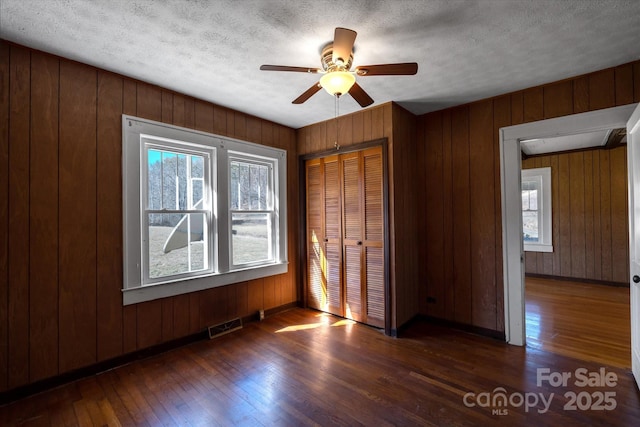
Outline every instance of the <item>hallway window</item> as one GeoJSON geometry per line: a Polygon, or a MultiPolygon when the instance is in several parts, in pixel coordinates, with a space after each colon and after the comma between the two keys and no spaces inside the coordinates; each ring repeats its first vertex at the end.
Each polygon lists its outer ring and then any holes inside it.
{"type": "Polygon", "coordinates": [[[522,184],[521,191],[522,203],[523,235],[524,251],[547,252],[553,252],[552,242],[551,221],[552,210],[551,201],[551,167],[544,168],[528,169],[522,170],[522,184]]]}

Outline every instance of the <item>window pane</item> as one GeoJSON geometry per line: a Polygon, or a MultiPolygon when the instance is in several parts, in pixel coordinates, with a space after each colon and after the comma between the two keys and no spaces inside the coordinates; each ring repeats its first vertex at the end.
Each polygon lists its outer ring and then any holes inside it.
{"type": "Polygon", "coordinates": [[[208,244],[208,234],[206,230],[205,214],[200,213],[192,214],[149,214],[149,239],[148,243],[149,263],[149,278],[156,278],[208,269],[208,259],[206,251],[208,244]]]}
{"type": "Polygon", "coordinates": [[[235,161],[230,161],[230,187],[231,209],[236,210],[262,210],[271,209],[271,198],[269,186],[270,180],[270,167],[266,165],[247,162],[235,161]]]}
{"type": "Polygon", "coordinates": [[[162,155],[161,151],[155,150],[148,150],[148,166],[147,170],[148,182],[148,209],[161,209],[162,205],[162,155]]]}
{"type": "Polygon", "coordinates": [[[232,258],[234,266],[236,265],[271,260],[273,257],[271,249],[271,215],[268,213],[232,213],[232,249],[233,253],[232,258]]]}
{"type": "Polygon", "coordinates": [[[192,209],[201,209],[204,192],[204,156],[189,155],[154,149],[149,149],[147,153],[148,163],[147,175],[148,179],[148,209],[156,210],[161,209],[181,210],[192,209]]]}
{"type": "Polygon", "coordinates": [[[539,242],[539,236],[538,211],[523,211],[523,238],[524,242],[536,243],[539,242]]]}
{"type": "Polygon", "coordinates": [[[176,154],[166,152],[162,152],[162,208],[167,209],[179,209],[178,204],[177,189],[178,163],[176,154]]]}
{"type": "Polygon", "coordinates": [[[204,193],[204,158],[200,156],[195,156],[191,155],[191,168],[192,192],[191,196],[192,204],[191,208],[195,208],[198,209],[202,208],[201,203],[204,193]]]}

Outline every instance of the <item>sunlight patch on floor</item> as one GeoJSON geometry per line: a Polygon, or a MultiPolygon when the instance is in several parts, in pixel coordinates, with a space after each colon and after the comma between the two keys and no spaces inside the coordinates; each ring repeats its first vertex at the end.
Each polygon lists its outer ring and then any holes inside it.
{"type": "Polygon", "coordinates": [[[341,319],[336,321],[332,323],[333,316],[327,315],[319,315],[315,317],[319,317],[322,316],[322,322],[288,326],[284,328],[277,330],[276,333],[287,332],[294,332],[298,331],[314,329],[325,326],[334,327],[347,326],[355,324],[356,322],[352,320],[346,319],[341,319]]]}

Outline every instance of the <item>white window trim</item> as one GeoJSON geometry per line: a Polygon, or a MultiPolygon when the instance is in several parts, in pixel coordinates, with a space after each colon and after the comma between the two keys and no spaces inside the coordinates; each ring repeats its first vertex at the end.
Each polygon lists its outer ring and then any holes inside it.
{"type": "Polygon", "coordinates": [[[539,226],[539,243],[533,243],[523,242],[525,251],[536,252],[553,252],[552,237],[552,220],[551,175],[551,167],[542,167],[544,168],[522,169],[521,176],[523,181],[528,178],[531,180],[538,177],[541,182],[540,190],[541,194],[538,198],[538,210],[540,214],[541,223],[539,226]]]}
{"type": "Polygon", "coordinates": [[[286,151],[275,148],[130,116],[122,115],[123,141],[123,304],[127,305],[231,284],[288,272],[287,248],[286,151]],[[142,285],[142,241],[143,229],[141,220],[143,209],[141,195],[141,158],[144,154],[144,144],[140,140],[141,135],[151,135],[155,138],[182,141],[212,148],[216,152],[213,160],[215,164],[211,180],[217,184],[212,198],[213,210],[212,236],[214,259],[212,272],[196,277],[167,280],[160,283],[142,285]],[[235,269],[230,268],[230,229],[228,179],[228,159],[230,151],[252,156],[273,159],[274,171],[275,208],[277,236],[273,262],[254,266],[241,266],[235,269]]]}

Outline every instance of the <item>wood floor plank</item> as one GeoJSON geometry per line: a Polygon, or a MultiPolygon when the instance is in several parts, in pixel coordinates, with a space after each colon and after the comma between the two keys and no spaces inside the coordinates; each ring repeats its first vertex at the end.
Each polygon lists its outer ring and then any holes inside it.
{"type": "Polygon", "coordinates": [[[579,359],[628,369],[631,365],[629,288],[608,286],[570,281],[531,277],[526,277],[526,338],[528,346],[579,359]]]}

